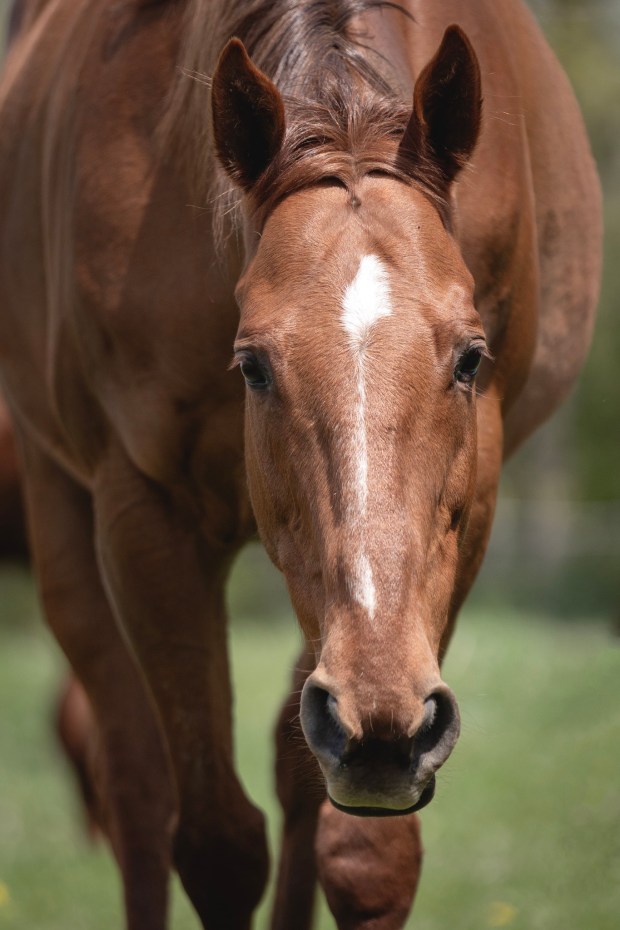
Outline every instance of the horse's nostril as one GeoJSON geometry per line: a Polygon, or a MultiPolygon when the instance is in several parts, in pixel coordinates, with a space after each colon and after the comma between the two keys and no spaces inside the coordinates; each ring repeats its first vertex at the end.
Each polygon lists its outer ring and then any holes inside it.
{"type": "Polygon", "coordinates": [[[338,699],[326,688],[308,678],[304,687],[301,699],[300,720],[309,747],[323,765],[334,771],[347,769],[351,771],[384,772],[399,773],[410,772],[413,777],[426,778],[433,774],[448,757],[457,740],[460,727],[458,709],[451,691],[444,685],[437,687],[425,700],[423,721],[415,733],[409,734],[393,724],[393,714],[389,716],[390,726],[379,730],[376,716],[374,730],[353,733],[344,725],[340,715],[338,699]]]}
{"type": "Polygon", "coordinates": [[[319,757],[331,757],[332,761],[337,761],[342,758],[348,739],[339,718],[337,700],[329,691],[308,681],[302,692],[300,718],[305,737],[311,750],[319,757]]]}
{"type": "Polygon", "coordinates": [[[415,738],[417,755],[437,755],[440,764],[447,757],[457,740],[460,729],[460,719],[457,704],[451,692],[446,688],[437,690],[430,695],[425,702],[425,718],[415,738]]]}

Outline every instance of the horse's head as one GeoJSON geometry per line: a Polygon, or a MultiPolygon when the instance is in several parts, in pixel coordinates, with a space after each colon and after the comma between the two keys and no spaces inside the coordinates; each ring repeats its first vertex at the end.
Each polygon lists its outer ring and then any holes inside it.
{"type": "Polygon", "coordinates": [[[412,114],[377,141],[371,126],[363,137],[373,153],[365,160],[364,147],[340,154],[316,134],[306,146],[297,127],[287,127],[283,100],[272,82],[251,63],[241,44],[234,39],[224,51],[213,81],[215,143],[223,165],[246,195],[249,259],[237,292],[241,316],[234,354],[247,384],[246,453],[248,479],[259,532],[274,562],[284,573],[304,634],[316,651],[317,666],[304,685],[300,717],[307,742],[318,759],[335,805],[356,813],[401,813],[422,807],[433,795],[435,772],[451,752],[459,733],[458,708],[439,671],[456,581],[459,556],[475,486],[477,445],[474,378],[485,347],[484,333],[473,303],[473,282],[449,229],[448,213],[438,205],[476,144],[480,115],[479,69],[470,44],[454,26],[416,83],[412,114]],[[277,194],[282,175],[306,171],[306,161],[319,165],[316,175],[277,194]],[[277,191],[261,215],[268,189],[277,191]]]}

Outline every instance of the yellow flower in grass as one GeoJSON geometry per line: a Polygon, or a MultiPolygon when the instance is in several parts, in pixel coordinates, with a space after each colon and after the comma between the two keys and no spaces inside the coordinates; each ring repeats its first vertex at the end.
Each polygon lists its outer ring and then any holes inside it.
{"type": "Polygon", "coordinates": [[[506,902],[500,901],[495,901],[490,906],[488,916],[488,926],[495,928],[507,927],[514,922],[518,912],[514,906],[506,902]]]}
{"type": "Polygon", "coordinates": [[[0,907],[6,906],[9,903],[10,899],[8,888],[4,882],[0,881],[0,907]]]}

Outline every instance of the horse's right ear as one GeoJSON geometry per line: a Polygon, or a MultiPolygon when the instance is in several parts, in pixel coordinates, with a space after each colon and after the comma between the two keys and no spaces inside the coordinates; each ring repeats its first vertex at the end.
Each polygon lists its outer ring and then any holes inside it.
{"type": "Polygon", "coordinates": [[[279,149],[283,139],[285,128],[285,117],[283,100],[275,84],[259,69],[253,64],[242,42],[236,38],[231,38],[221,53],[212,81],[212,112],[215,148],[221,164],[230,176],[247,193],[269,165],[279,149]]]}

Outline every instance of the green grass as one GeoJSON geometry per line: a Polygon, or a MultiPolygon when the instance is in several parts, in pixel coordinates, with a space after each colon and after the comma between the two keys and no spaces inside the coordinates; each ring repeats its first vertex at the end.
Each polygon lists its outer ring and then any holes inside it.
{"type": "MultiPolygon", "coordinates": [[[[422,815],[426,857],[421,887],[410,926],[420,930],[465,930],[508,926],[517,930],[616,930],[620,906],[620,642],[598,623],[562,625],[508,610],[492,615],[464,614],[444,674],[460,700],[464,731],[456,751],[440,775],[436,800],[422,815]]],[[[32,587],[27,576],[4,571],[0,581],[0,930],[101,930],[122,925],[117,874],[104,847],[90,849],[82,834],[76,798],[54,745],[49,724],[50,701],[62,673],[61,659],[37,619],[32,587]]],[[[298,641],[294,619],[282,617],[281,599],[272,622],[258,619],[235,623],[232,637],[237,685],[239,763],[248,792],[268,813],[274,847],[278,818],[271,782],[271,727],[278,703],[284,693],[298,641]]],[[[172,930],[197,930],[197,922],[177,886],[171,922],[172,930]]],[[[322,906],[316,930],[333,929],[334,923],[322,906]]],[[[257,930],[266,927],[267,905],[263,906],[256,923],[257,930]]]]}

